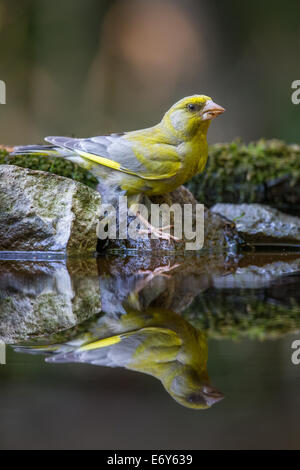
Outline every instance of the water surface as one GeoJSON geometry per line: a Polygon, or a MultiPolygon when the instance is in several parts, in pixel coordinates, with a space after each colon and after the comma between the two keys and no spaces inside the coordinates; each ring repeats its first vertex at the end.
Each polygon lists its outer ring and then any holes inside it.
{"type": "Polygon", "coordinates": [[[57,258],[2,259],[0,274],[0,337],[6,344],[6,365],[0,365],[0,447],[4,449],[25,448],[167,449],[238,448],[300,448],[299,405],[300,366],[291,364],[292,342],[300,337],[300,255],[296,253],[261,252],[230,257],[207,255],[184,257],[110,255],[106,257],[66,260],[57,258]]]}

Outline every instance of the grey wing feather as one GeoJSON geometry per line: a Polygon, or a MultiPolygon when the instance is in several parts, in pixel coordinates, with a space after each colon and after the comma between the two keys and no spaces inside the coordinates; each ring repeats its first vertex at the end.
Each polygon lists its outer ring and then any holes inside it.
{"type": "Polygon", "coordinates": [[[116,344],[88,351],[80,351],[80,350],[58,354],[54,354],[46,359],[47,362],[64,363],[86,363],[111,367],[125,367],[131,360],[134,353],[139,345],[144,339],[143,335],[138,334],[123,338],[121,342],[116,344]]]}
{"type": "Polygon", "coordinates": [[[137,159],[133,150],[133,144],[124,137],[127,134],[113,134],[105,136],[99,136],[83,139],[79,139],[63,137],[46,137],[45,140],[55,145],[72,150],[76,153],[85,152],[100,156],[112,160],[121,164],[125,168],[134,172],[139,172],[145,169],[141,162],[137,159]]]}

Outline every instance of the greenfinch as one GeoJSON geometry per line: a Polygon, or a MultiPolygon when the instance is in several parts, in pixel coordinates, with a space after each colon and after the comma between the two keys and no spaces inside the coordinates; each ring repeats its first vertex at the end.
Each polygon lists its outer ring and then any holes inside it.
{"type": "Polygon", "coordinates": [[[208,353],[206,333],[197,330],[179,315],[169,309],[149,307],[141,311],[132,307],[133,299],[130,295],[128,301],[123,304],[125,314],[105,314],[89,326],[89,330],[65,343],[16,348],[22,352],[48,353],[47,362],[58,363],[85,363],[101,366],[120,367],[148,374],[160,380],[166,390],[175,401],[184,406],[195,410],[206,409],[218,402],[225,396],[211,385],[207,371],[207,357],[208,353]]]}
{"type": "Polygon", "coordinates": [[[202,172],[206,164],[208,152],[207,143],[207,133],[211,120],[218,116],[226,110],[217,104],[209,97],[204,95],[194,95],[182,99],[173,105],[165,114],[160,123],[150,128],[134,131],[89,138],[50,137],[44,139],[52,145],[15,147],[14,154],[35,153],[61,156],[76,162],[91,170],[101,181],[104,177],[107,186],[117,186],[129,196],[134,194],[159,195],[170,192],[187,181],[197,173],[202,172]]]}
{"type": "MultiPolygon", "coordinates": [[[[119,195],[127,195],[130,208],[138,203],[141,195],[150,196],[161,195],[172,191],[186,182],[196,174],[203,171],[207,161],[208,154],[207,133],[211,120],[223,113],[225,109],[213,102],[210,97],[203,95],[194,95],[182,99],[173,105],[165,114],[160,123],[152,127],[140,130],[94,137],[90,138],[73,138],[52,136],[44,139],[52,145],[15,147],[13,155],[34,153],[59,156],[75,162],[89,170],[97,177],[99,182],[98,189],[102,196],[102,202],[115,205],[119,195]]],[[[153,226],[137,211],[133,211],[147,229],[147,233],[153,233],[158,238],[179,240],[163,229],[169,230],[170,226],[159,229],[153,226]]],[[[109,223],[109,216],[105,222],[109,223]]]]}

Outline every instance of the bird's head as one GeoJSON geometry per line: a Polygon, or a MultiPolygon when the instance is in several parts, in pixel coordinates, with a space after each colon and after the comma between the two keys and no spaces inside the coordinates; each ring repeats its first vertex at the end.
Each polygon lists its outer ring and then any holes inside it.
{"type": "Polygon", "coordinates": [[[177,402],[186,407],[194,409],[207,409],[224,398],[224,395],[211,385],[210,386],[208,378],[205,373],[201,378],[193,369],[187,368],[183,373],[174,377],[169,392],[177,402]]]}
{"type": "Polygon", "coordinates": [[[203,95],[194,95],[182,99],[172,106],[163,117],[163,123],[169,127],[171,126],[174,130],[187,136],[193,135],[195,133],[201,128],[208,129],[211,120],[222,114],[225,110],[224,108],[214,102],[210,97],[203,95]]]}

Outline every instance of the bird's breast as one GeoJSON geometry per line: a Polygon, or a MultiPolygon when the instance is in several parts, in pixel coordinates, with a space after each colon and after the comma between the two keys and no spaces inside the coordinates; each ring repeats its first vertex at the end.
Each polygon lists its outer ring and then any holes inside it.
{"type": "Polygon", "coordinates": [[[181,155],[182,166],[181,164],[181,171],[186,181],[192,177],[200,171],[204,169],[207,159],[207,143],[200,139],[193,139],[192,141],[186,142],[180,145],[177,152],[181,155]]]}

